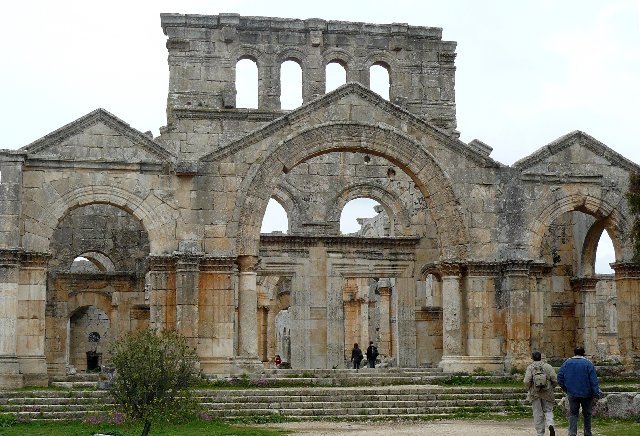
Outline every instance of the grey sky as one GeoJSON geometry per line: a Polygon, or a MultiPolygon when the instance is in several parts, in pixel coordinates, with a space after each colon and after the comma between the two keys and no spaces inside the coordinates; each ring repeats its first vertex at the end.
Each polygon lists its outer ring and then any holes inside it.
{"type": "Polygon", "coordinates": [[[413,25],[442,27],[444,39],[458,41],[456,87],[458,129],[464,142],[477,138],[494,148],[492,158],[508,165],[572,130],[583,130],[634,162],[640,162],[640,121],[637,106],[640,101],[640,0],[571,0],[555,1],[473,0],[317,1],[195,1],[183,0],[142,2],[114,0],[108,2],[20,0],[3,5],[4,24],[0,27],[2,102],[0,109],[0,148],[19,148],[101,106],[142,131],[151,130],[155,135],[164,123],[168,75],[165,44],[159,17],[160,12],[213,14],[231,12],[249,15],[328,19],[380,23],[403,22],[413,25]]]}

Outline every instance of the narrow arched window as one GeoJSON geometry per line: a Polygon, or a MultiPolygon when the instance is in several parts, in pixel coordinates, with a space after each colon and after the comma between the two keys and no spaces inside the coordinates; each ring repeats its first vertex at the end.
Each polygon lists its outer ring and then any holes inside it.
{"type": "Polygon", "coordinates": [[[325,72],[325,92],[327,93],[345,84],[346,82],[346,70],[345,66],[338,61],[331,61],[326,65],[325,72]]]}
{"type": "Polygon", "coordinates": [[[262,223],[261,229],[261,233],[265,233],[280,232],[285,234],[288,232],[289,222],[287,213],[283,206],[277,201],[275,199],[271,198],[268,203],[262,223]]]}
{"type": "Polygon", "coordinates": [[[291,60],[287,60],[281,64],[281,73],[280,77],[281,81],[281,93],[280,98],[282,110],[289,110],[294,109],[302,105],[302,70],[300,65],[298,62],[291,60]]]}
{"type": "Polygon", "coordinates": [[[613,244],[607,232],[603,231],[597,246],[595,266],[595,272],[598,274],[613,274],[614,272],[609,264],[615,262],[615,252],[613,244]]]}
{"type": "Polygon", "coordinates": [[[370,89],[380,95],[383,99],[389,100],[390,76],[390,70],[389,66],[383,63],[376,63],[370,67],[370,89]]]}
{"type": "Polygon", "coordinates": [[[238,61],[236,65],[236,80],[235,84],[236,88],[236,108],[258,108],[258,68],[256,62],[251,59],[245,58],[238,61]]]}

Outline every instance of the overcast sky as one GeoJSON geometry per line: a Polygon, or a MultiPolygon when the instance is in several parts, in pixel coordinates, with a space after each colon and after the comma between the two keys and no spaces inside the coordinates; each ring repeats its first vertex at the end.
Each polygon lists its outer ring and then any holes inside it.
{"type": "Polygon", "coordinates": [[[158,128],[166,123],[165,110],[168,77],[167,54],[159,16],[160,12],[212,14],[231,12],[243,15],[316,18],[377,23],[399,22],[419,26],[443,27],[443,39],[457,41],[456,86],[458,129],[464,142],[477,138],[493,147],[492,158],[509,165],[572,130],[583,130],[634,162],[640,162],[640,1],[632,0],[502,0],[467,0],[323,1],[231,0],[220,1],[158,0],[143,2],[116,0],[102,2],[65,0],[57,1],[20,0],[3,3],[3,23],[0,27],[2,102],[0,109],[0,148],[17,149],[102,106],[137,129],[158,134],[158,128]]]}

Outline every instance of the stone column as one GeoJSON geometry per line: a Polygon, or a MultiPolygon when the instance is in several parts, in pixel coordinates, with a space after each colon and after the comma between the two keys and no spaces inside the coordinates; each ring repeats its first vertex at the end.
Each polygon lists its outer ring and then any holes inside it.
{"type": "Polygon", "coordinates": [[[273,55],[269,54],[261,57],[261,64],[258,65],[258,92],[259,108],[262,110],[280,110],[280,65],[277,65],[273,55]]]}
{"type": "Polygon", "coordinates": [[[379,354],[382,356],[392,356],[391,326],[390,321],[391,316],[390,312],[391,292],[391,285],[389,279],[383,279],[378,280],[378,292],[380,296],[380,329],[379,333],[380,337],[379,347],[379,354]]]}
{"type": "Polygon", "coordinates": [[[505,362],[508,370],[515,366],[521,367],[530,361],[531,316],[530,303],[530,282],[529,273],[530,261],[509,261],[505,263],[503,292],[505,292],[506,312],[506,357],[505,362]]]}
{"type": "Polygon", "coordinates": [[[446,370],[456,370],[461,356],[465,355],[464,350],[462,331],[462,321],[463,317],[462,310],[461,283],[461,269],[459,264],[451,263],[445,263],[438,266],[442,281],[443,333],[443,355],[442,360],[439,366],[446,370]]]}
{"type": "Polygon", "coordinates": [[[343,281],[343,277],[339,276],[330,276],[327,282],[327,368],[333,368],[342,367],[344,364],[345,348],[345,336],[344,325],[345,321],[343,295],[342,287],[343,281]]]}
{"type": "Polygon", "coordinates": [[[47,262],[50,256],[42,253],[24,253],[22,257],[18,290],[17,305],[18,310],[17,323],[17,355],[20,366],[20,371],[24,376],[24,385],[35,386],[48,386],[47,364],[45,357],[45,323],[47,262]]]}
{"type": "Polygon", "coordinates": [[[574,291],[578,293],[578,303],[576,306],[576,315],[578,319],[578,332],[577,343],[583,344],[586,354],[591,356],[595,355],[597,348],[597,313],[596,286],[598,282],[597,278],[590,277],[588,278],[577,278],[572,280],[572,286],[574,291]]]}
{"type": "Polygon", "coordinates": [[[611,264],[615,274],[617,318],[618,327],[617,331],[620,355],[622,356],[626,370],[636,370],[640,369],[640,264],[619,262],[611,264]]]}
{"type": "Polygon", "coordinates": [[[412,277],[398,277],[396,281],[397,307],[397,320],[398,344],[397,348],[398,366],[403,367],[415,367],[417,358],[416,353],[416,329],[415,306],[416,280],[412,277]]]}
{"type": "Polygon", "coordinates": [[[243,358],[258,359],[258,354],[257,339],[258,335],[257,326],[257,279],[256,268],[258,260],[256,256],[243,255],[238,257],[237,262],[239,268],[238,287],[238,311],[239,315],[238,338],[238,356],[243,358]]]}
{"type": "Polygon", "coordinates": [[[172,330],[176,328],[176,278],[175,263],[173,258],[169,256],[149,256],[149,267],[148,280],[150,288],[149,291],[150,315],[150,327],[159,330],[172,330]]]}
{"type": "Polygon", "coordinates": [[[17,315],[18,288],[19,272],[19,254],[18,250],[8,250],[4,249],[0,251],[0,389],[11,389],[23,386],[23,376],[20,372],[17,356],[17,331],[16,327],[17,315]]]}
{"type": "Polygon", "coordinates": [[[178,253],[176,259],[176,330],[187,338],[188,343],[193,347],[197,347],[199,318],[198,307],[199,285],[199,264],[201,256],[196,254],[184,253],[178,253]]]}

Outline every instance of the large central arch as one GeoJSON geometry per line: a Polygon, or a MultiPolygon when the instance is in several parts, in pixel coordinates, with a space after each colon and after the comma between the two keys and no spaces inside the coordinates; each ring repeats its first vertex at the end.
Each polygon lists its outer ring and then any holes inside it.
{"type": "Polygon", "coordinates": [[[257,255],[258,250],[261,221],[269,199],[278,184],[280,176],[308,159],[331,152],[354,152],[367,153],[385,158],[407,173],[421,192],[432,212],[441,249],[441,256],[445,259],[460,259],[466,257],[468,240],[458,199],[449,180],[435,160],[420,144],[390,128],[359,123],[340,122],[320,125],[303,131],[270,147],[261,158],[254,163],[242,185],[241,194],[237,200],[233,218],[239,223],[236,249],[238,255],[257,255]]]}

